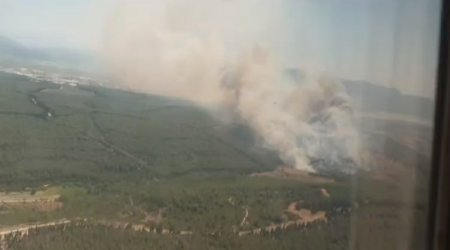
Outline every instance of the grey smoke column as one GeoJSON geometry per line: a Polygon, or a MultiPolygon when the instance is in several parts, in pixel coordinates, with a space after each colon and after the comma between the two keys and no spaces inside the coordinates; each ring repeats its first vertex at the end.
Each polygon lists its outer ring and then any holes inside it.
{"type": "Polygon", "coordinates": [[[337,82],[331,78],[309,72],[301,85],[289,78],[277,52],[268,45],[261,46],[262,41],[261,37],[280,37],[279,23],[280,5],[278,1],[267,1],[263,4],[256,0],[244,1],[200,0],[194,3],[184,0],[173,0],[164,2],[148,2],[144,4],[119,6],[105,30],[104,57],[112,75],[128,89],[187,99],[197,102],[202,105],[224,107],[238,116],[256,132],[265,146],[276,151],[285,164],[303,170],[313,172],[326,166],[332,166],[340,168],[353,168],[359,164],[335,164],[339,162],[358,162],[358,133],[353,124],[352,111],[350,103],[337,82]],[[265,15],[252,15],[256,8],[265,15]],[[236,32],[236,27],[240,27],[240,32],[236,32]]]}
{"type": "Polygon", "coordinates": [[[236,112],[240,118],[250,125],[258,133],[269,148],[275,149],[286,164],[305,171],[328,170],[350,172],[354,171],[359,162],[359,140],[358,133],[354,125],[353,110],[351,103],[339,83],[331,77],[308,74],[301,85],[288,77],[267,51],[256,48],[233,69],[228,69],[223,78],[222,85],[225,90],[224,100],[228,107],[236,112]]]}

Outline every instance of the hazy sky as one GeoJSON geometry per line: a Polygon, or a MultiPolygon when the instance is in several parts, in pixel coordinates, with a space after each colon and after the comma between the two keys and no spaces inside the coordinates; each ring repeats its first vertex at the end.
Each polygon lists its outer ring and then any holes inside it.
{"type": "MultiPolygon", "coordinates": [[[[286,65],[301,65],[325,70],[340,77],[366,80],[382,84],[395,86],[405,92],[427,95],[433,94],[437,51],[437,39],[440,8],[440,0],[261,0],[260,5],[271,5],[267,3],[279,3],[282,12],[281,21],[274,24],[279,31],[276,36],[269,34],[259,37],[274,49],[286,65]]],[[[101,46],[101,42],[104,32],[105,21],[115,7],[114,0],[0,0],[0,34],[16,39],[29,46],[44,47],[63,47],[97,49],[101,46]]],[[[140,2],[137,0],[131,0],[128,2],[140,2]]],[[[260,14],[256,11],[248,13],[260,14]]]]}

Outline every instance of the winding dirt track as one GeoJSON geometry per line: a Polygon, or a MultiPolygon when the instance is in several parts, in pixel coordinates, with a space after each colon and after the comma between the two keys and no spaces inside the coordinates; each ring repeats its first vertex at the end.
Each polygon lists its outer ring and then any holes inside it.
{"type": "Polygon", "coordinates": [[[35,224],[24,225],[20,225],[3,228],[0,229],[0,250],[4,250],[8,249],[7,244],[5,240],[6,236],[14,234],[15,235],[19,235],[20,237],[24,237],[28,235],[30,229],[44,228],[49,227],[61,225],[70,224],[72,221],[64,219],[62,220],[52,222],[35,224]]]}
{"type": "Polygon", "coordinates": [[[65,220],[61,220],[52,222],[36,224],[20,225],[10,227],[2,228],[0,230],[0,239],[3,240],[5,236],[11,234],[15,233],[23,235],[27,235],[30,229],[44,228],[47,227],[62,225],[71,223],[72,221],[63,219],[65,220]]]}
{"type": "Polygon", "coordinates": [[[240,226],[246,225],[245,224],[247,221],[247,217],[248,219],[249,213],[248,208],[245,208],[245,214],[240,224],[240,226]]]}
{"type": "Polygon", "coordinates": [[[64,219],[56,221],[44,223],[30,224],[25,224],[0,228],[0,250],[7,250],[8,248],[6,240],[6,236],[13,235],[20,237],[25,237],[29,235],[30,230],[64,225],[84,223],[88,222],[89,224],[94,225],[99,225],[112,228],[114,229],[131,230],[138,232],[143,232],[159,234],[170,234],[187,235],[191,235],[194,233],[191,231],[171,231],[168,229],[162,228],[158,230],[155,228],[151,228],[143,224],[135,224],[123,222],[115,221],[90,221],[86,218],[82,219],[78,218],[79,219],[72,220],[64,219]]]}
{"type": "Polygon", "coordinates": [[[307,226],[309,224],[317,222],[327,222],[326,212],[320,211],[313,213],[310,210],[304,209],[297,210],[297,202],[292,202],[288,207],[286,211],[291,214],[300,218],[296,220],[292,220],[282,223],[276,224],[272,224],[266,227],[256,228],[252,230],[239,231],[237,236],[241,236],[253,234],[255,235],[263,233],[271,233],[282,230],[286,230],[291,228],[295,228],[303,226],[307,226]]]}

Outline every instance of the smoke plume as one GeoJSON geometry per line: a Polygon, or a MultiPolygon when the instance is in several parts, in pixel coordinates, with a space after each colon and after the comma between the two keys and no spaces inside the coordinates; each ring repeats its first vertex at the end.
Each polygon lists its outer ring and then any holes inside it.
{"type": "Polygon", "coordinates": [[[207,0],[195,1],[173,0],[171,1],[131,1],[126,4],[119,2],[106,28],[104,39],[103,54],[111,73],[128,89],[188,99],[202,104],[218,106],[231,111],[254,130],[259,135],[266,146],[276,151],[286,164],[302,170],[313,172],[321,167],[313,162],[319,161],[325,164],[337,164],[345,160],[358,163],[358,135],[353,123],[353,110],[347,97],[337,81],[330,77],[307,72],[300,83],[288,75],[280,56],[272,46],[282,34],[282,11],[281,1],[231,0],[207,0]]]}

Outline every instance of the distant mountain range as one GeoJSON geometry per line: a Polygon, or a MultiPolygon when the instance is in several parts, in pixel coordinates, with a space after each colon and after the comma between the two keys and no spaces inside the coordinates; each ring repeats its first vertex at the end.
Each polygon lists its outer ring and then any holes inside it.
{"type": "Polygon", "coordinates": [[[76,70],[80,70],[91,71],[95,66],[95,59],[89,51],[60,48],[30,48],[21,44],[14,40],[4,36],[0,36],[0,62],[10,64],[38,65],[43,66],[47,66],[61,68],[70,68],[76,70]]]}
{"type": "MultiPolygon", "coordinates": [[[[409,117],[428,122],[432,121],[434,113],[434,99],[417,96],[403,94],[398,89],[377,84],[366,81],[348,80],[343,79],[341,82],[347,94],[360,112],[376,113],[384,113],[395,114],[409,117]]],[[[305,77],[305,73],[297,69],[288,69],[287,72],[290,77],[300,84],[305,77]]]]}
{"type": "MultiPolygon", "coordinates": [[[[425,121],[432,121],[434,105],[433,99],[416,96],[402,94],[398,89],[371,83],[366,81],[342,80],[343,86],[350,97],[357,107],[359,111],[372,113],[377,112],[403,115],[425,121]]],[[[94,71],[97,66],[94,56],[87,51],[57,48],[41,49],[28,48],[13,40],[4,36],[0,36],[0,63],[4,63],[27,66],[36,65],[58,68],[63,68],[87,72],[94,71]]],[[[297,69],[288,69],[286,73],[297,82],[301,82],[304,77],[304,72],[297,69]]]]}
{"type": "Polygon", "coordinates": [[[384,86],[364,81],[358,81],[344,80],[342,83],[347,93],[355,104],[356,104],[360,111],[374,113],[372,112],[390,113],[402,115],[415,118],[424,121],[432,121],[434,113],[434,101],[430,98],[421,97],[417,96],[402,94],[398,89],[384,86]]]}
{"type": "Polygon", "coordinates": [[[13,59],[32,60],[51,60],[50,56],[44,51],[36,49],[30,49],[20,44],[13,40],[6,37],[0,36],[0,58],[4,59],[7,58],[13,59]]]}

